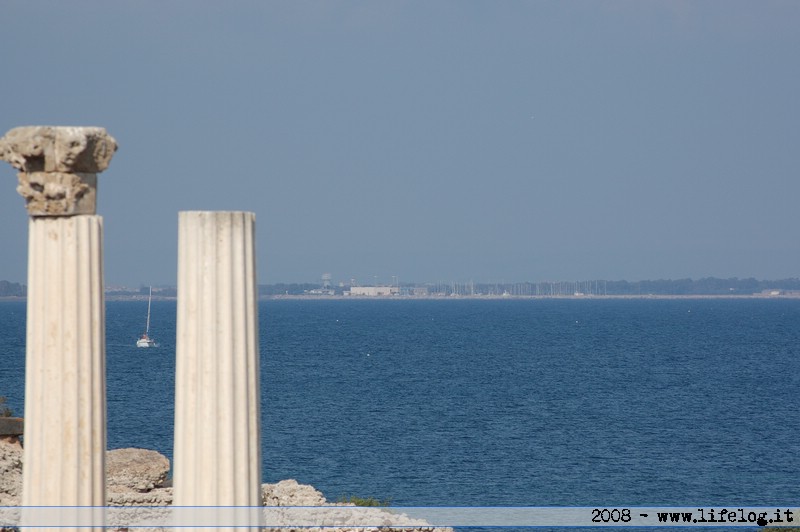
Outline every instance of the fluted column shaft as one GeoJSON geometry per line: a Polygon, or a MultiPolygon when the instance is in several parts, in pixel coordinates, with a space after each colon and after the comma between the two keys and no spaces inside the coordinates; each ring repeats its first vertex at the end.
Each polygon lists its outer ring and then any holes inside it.
{"type": "Polygon", "coordinates": [[[107,168],[117,148],[116,141],[101,127],[23,126],[8,131],[0,140],[0,158],[19,170],[17,191],[24,197],[29,215],[29,235],[25,403],[24,461],[22,499],[22,526],[39,528],[53,526],[61,531],[89,529],[103,525],[103,513],[91,507],[105,506],[106,399],[105,380],[105,325],[102,246],[103,234],[102,218],[96,215],[97,174],[107,168]],[[36,507],[54,507],[55,513],[36,507]],[[44,512],[55,520],[44,519],[44,512]]]}
{"type": "Polygon", "coordinates": [[[102,218],[94,215],[29,219],[29,236],[25,411],[25,466],[23,470],[22,506],[105,506],[106,397],[105,390],[105,356],[102,239],[102,218]]]}
{"type": "Polygon", "coordinates": [[[258,328],[254,241],[255,217],[253,213],[191,211],[179,213],[178,291],[174,474],[174,505],[179,506],[260,506],[261,461],[260,456],[260,412],[258,328]]]}

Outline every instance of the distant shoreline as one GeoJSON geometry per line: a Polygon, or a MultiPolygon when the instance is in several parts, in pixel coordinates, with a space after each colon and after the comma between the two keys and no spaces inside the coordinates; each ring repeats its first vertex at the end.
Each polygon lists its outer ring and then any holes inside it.
{"type": "MultiPolygon", "coordinates": [[[[319,295],[277,295],[259,296],[258,301],[269,300],[348,301],[392,300],[401,301],[413,301],[474,300],[699,300],[703,299],[714,300],[730,299],[735,300],[793,300],[800,299],[800,294],[782,294],[778,295],[762,294],[722,294],[718,295],[710,294],[685,294],[681,295],[653,294],[635,295],[496,295],[406,296],[369,296],[319,295]]],[[[147,296],[131,295],[118,296],[106,294],[105,301],[147,301],[147,296]]],[[[9,301],[25,302],[28,298],[16,296],[0,296],[0,302],[9,301]]],[[[154,294],[153,301],[177,301],[177,296],[158,296],[154,294]]]]}
{"type": "Polygon", "coordinates": [[[643,295],[537,295],[532,296],[524,295],[485,295],[425,296],[343,296],[339,295],[333,296],[309,295],[279,295],[261,296],[258,300],[357,300],[361,301],[370,300],[599,300],[622,299],[757,299],[800,299],[800,294],[774,295],[757,294],[735,295],[715,295],[711,294],[705,295],[698,294],[684,295],[643,294],[643,295]]]}

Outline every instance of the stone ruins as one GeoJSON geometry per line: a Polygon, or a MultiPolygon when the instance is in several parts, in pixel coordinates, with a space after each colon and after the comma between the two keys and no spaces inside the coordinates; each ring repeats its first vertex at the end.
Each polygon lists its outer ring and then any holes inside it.
{"type": "MultiPolygon", "coordinates": [[[[40,526],[43,511],[52,508],[76,526],[58,527],[63,531],[109,526],[102,508],[111,500],[123,504],[175,505],[206,509],[261,506],[265,498],[274,502],[309,490],[290,483],[261,489],[259,360],[255,244],[255,217],[253,213],[197,211],[179,213],[174,489],[163,486],[168,463],[149,452],[106,453],[105,319],[103,268],[103,219],[96,215],[97,174],[107,169],[117,148],[116,140],[100,127],[29,126],[12,129],[0,140],[0,158],[19,170],[19,192],[27,202],[29,234],[24,451],[14,441],[0,442],[0,471],[21,471],[22,482],[13,481],[6,490],[6,501],[21,505],[21,526],[40,526]],[[75,519],[78,510],[89,510],[87,519],[75,519]],[[118,474],[107,478],[107,465],[111,465],[118,474]]],[[[254,513],[238,526],[258,526],[259,513],[254,513]]],[[[308,501],[323,504],[315,495],[308,501]]]]}

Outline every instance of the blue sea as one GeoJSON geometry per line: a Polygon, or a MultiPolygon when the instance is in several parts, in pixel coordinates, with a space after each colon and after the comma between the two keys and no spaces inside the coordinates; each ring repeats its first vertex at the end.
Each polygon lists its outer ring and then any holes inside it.
{"type": "MultiPolygon", "coordinates": [[[[265,483],[290,478],[316,486],[330,500],[349,495],[387,499],[397,506],[473,505],[584,506],[655,505],[665,506],[796,505],[800,494],[800,300],[456,300],[273,300],[260,302],[263,474],[265,483]]],[[[151,334],[162,344],[154,350],[137,349],[134,344],[144,325],[147,302],[108,302],[107,315],[108,448],[137,447],[155,449],[172,458],[176,302],[158,301],[153,302],[151,334]]],[[[23,413],[25,303],[0,301],[0,392],[17,413],[23,413]]]]}

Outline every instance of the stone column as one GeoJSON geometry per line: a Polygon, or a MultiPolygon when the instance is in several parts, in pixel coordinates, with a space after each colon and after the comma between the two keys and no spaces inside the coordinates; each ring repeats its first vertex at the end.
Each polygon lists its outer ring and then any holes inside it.
{"type": "MultiPolygon", "coordinates": [[[[117,147],[115,141],[100,127],[22,127],[10,130],[0,141],[0,158],[20,170],[18,192],[25,198],[30,217],[27,315],[23,506],[105,506],[106,399],[105,390],[105,338],[102,245],[102,218],[95,215],[97,173],[106,169],[117,147]]],[[[101,524],[102,513],[90,512],[88,525],[101,524]]],[[[35,509],[23,516],[23,524],[36,522],[35,509]]],[[[77,511],[64,511],[65,518],[78,515],[77,511]]]]}
{"type": "Polygon", "coordinates": [[[179,213],[177,338],[174,470],[174,506],[261,506],[259,350],[254,241],[255,217],[253,213],[192,211],[179,213]]]}

